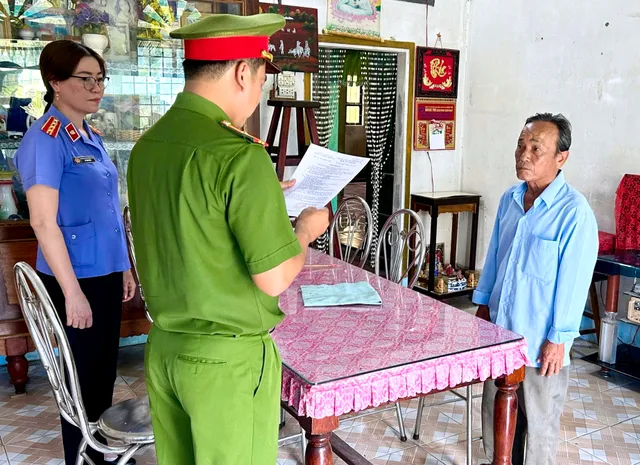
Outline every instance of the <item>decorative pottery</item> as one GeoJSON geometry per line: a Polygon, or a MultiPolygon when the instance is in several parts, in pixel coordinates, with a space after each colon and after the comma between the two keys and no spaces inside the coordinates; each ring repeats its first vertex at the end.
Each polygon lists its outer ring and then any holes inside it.
{"type": "Polygon", "coordinates": [[[107,48],[108,44],[108,40],[107,36],[100,34],[86,33],[82,35],[82,44],[92,49],[102,56],[103,52],[107,48]]]}

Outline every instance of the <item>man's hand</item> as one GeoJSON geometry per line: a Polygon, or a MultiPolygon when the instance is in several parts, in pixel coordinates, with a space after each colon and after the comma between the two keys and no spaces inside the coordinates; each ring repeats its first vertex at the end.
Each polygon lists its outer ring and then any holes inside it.
{"type": "Polygon", "coordinates": [[[327,208],[317,209],[313,207],[308,207],[300,213],[296,221],[295,230],[297,237],[303,236],[308,243],[312,242],[325,232],[329,225],[329,213],[327,208]]]}
{"type": "Polygon", "coordinates": [[[475,316],[486,321],[490,322],[490,310],[488,306],[486,305],[480,305],[477,311],[475,316]]]}
{"type": "Polygon", "coordinates": [[[295,179],[291,179],[293,180],[286,181],[282,181],[281,180],[280,185],[283,191],[292,187],[295,185],[296,181],[295,179]]]}
{"type": "Polygon", "coordinates": [[[542,376],[549,376],[557,375],[563,367],[564,357],[565,353],[564,348],[564,344],[556,344],[547,340],[542,345],[538,362],[541,363],[540,372],[542,376]]]}

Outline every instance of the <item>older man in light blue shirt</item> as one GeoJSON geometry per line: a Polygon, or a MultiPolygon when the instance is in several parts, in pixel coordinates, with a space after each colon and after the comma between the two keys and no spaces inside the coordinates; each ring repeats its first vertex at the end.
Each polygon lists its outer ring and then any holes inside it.
{"type": "MultiPolygon", "coordinates": [[[[526,370],[526,376],[518,391],[519,407],[512,459],[514,465],[555,465],[560,418],[568,386],[569,352],[574,339],[579,335],[579,328],[597,256],[598,245],[597,226],[594,215],[584,196],[568,185],[561,169],[568,157],[571,140],[571,126],[564,116],[545,113],[528,118],[520,135],[515,153],[517,177],[524,182],[508,189],[501,199],[481,278],[472,300],[479,305],[477,316],[524,336],[528,342],[530,363],[526,370]]],[[[487,457],[493,459],[493,405],[496,389],[492,381],[484,386],[483,407],[483,439],[487,457]]]]}

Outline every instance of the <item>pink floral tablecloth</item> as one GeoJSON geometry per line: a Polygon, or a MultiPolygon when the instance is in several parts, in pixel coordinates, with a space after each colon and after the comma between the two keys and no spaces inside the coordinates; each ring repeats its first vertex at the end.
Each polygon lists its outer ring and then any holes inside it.
{"type": "Polygon", "coordinates": [[[454,387],[465,382],[495,378],[511,373],[527,363],[527,348],[525,340],[519,335],[476,318],[469,314],[310,249],[306,263],[313,265],[332,265],[332,268],[306,267],[296,281],[280,298],[280,306],[287,316],[273,334],[284,364],[282,398],[304,416],[319,418],[363,410],[400,399],[454,387]],[[363,306],[320,308],[304,308],[299,288],[303,284],[331,284],[367,281],[378,291],[383,302],[382,306],[363,306]]]}

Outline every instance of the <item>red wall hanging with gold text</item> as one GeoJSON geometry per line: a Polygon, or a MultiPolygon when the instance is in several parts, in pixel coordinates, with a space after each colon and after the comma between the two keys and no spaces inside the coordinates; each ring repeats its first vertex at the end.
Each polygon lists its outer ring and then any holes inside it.
{"type": "Polygon", "coordinates": [[[417,56],[415,96],[420,97],[443,98],[456,98],[458,86],[458,73],[460,52],[457,50],[438,48],[424,47],[416,47],[417,56]]]}

